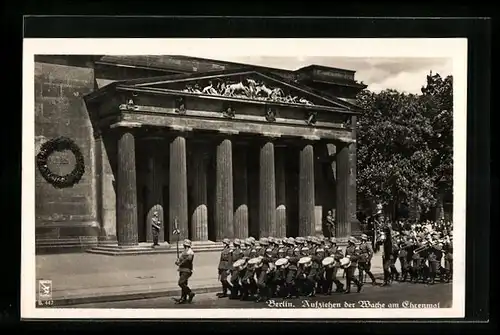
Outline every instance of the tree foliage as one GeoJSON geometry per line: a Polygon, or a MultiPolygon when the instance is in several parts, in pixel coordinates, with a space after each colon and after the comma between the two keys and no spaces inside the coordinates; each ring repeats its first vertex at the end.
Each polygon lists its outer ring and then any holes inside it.
{"type": "Polygon", "coordinates": [[[364,114],[359,118],[357,143],[358,155],[358,192],[361,201],[366,200],[375,203],[389,204],[395,201],[415,202],[423,210],[428,209],[436,204],[438,194],[451,190],[452,180],[453,134],[453,100],[452,77],[441,78],[438,74],[434,75],[430,74],[427,78],[427,84],[422,89],[422,94],[408,94],[389,89],[376,94],[365,89],[357,97],[358,104],[364,109],[364,114]]]}

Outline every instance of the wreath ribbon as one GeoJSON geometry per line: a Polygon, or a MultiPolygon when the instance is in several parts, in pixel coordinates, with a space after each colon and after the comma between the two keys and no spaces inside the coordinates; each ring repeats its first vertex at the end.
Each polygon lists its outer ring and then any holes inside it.
{"type": "Polygon", "coordinates": [[[85,171],[84,157],[80,149],[74,141],[66,137],[60,137],[47,141],[41,146],[40,151],[37,155],[36,160],[38,169],[45,180],[57,188],[63,188],[72,187],[80,181],[85,171]],[[55,152],[60,152],[66,150],[71,151],[75,158],[76,162],[74,169],[70,173],[61,176],[51,171],[48,167],[48,157],[55,152]]]}

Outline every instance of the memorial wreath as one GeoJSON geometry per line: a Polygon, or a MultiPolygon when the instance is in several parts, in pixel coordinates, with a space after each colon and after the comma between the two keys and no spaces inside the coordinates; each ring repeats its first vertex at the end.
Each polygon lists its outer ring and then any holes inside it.
{"type": "Polygon", "coordinates": [[[85,171],[84,157],[79,147],[70,139],[66,137],[57,137],[59,138],[52,139],[42,145],[37,156],[37,166],[41,174],[45,180],[57,188],[62,188],[71,187],[78,183],[82,177],[85,171]],[[74,169],[69,173],[62,176],[50,171],[48,164],[48,157],[55,152],[60,152],[65,150],[71,151],[75,158],[76,162],[74,169]]]}

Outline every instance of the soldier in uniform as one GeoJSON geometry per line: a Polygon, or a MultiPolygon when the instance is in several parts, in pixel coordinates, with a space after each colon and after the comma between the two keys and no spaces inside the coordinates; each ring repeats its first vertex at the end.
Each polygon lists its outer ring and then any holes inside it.
{"type": "Polygon", "coordinates": [[[349,258],[352,264],[347,268],[346,273],[346,291],[343,293],[350,293],[351,282],[354,282],[357,286],[357,292],[360,292],[363,285],[354,275],[354,272],[358,265],[358,261],[360,257],[360,250],[358,246],[356,246],[356,240],[353,236],[348,239],[348,245],[345,252],[345,257],[349,258]]]}
{"type": "Polygon", "coordinates": [[[194,252],[191,248],[191,241],[188,239],[184,239],[183,244],[184,249],[178,260],[177,258],[176,264],[178,267],[179,275],[179,279],[178,284],[181,289],[181,298],[177,300],[177,304],[182,304],[187,302],[191,303],[195,295],[195,293],[191,291],[188,285],[188,280],[191,276],[193,271],[194,252]]]}
{"type": "Polygon", "coordinates": [[[376,285],[376,280],[371,270],[371,262],[374,253],[372,247],[371,243],[368,242],[368,237],[366,234],[362,234],[361,237],[360,254],[361,252],[360,258],[358,263],[359,279],[360,283],[364,283],[364,273],[366,273],[370,278],[372,282],[372,285],[376,285]]]}
{"type": "Polygon", "coordinates": [[[391,259],[393,256],[393,251],[391,231],[388,225],[384,225],[382,228],[382,232],[386,238],[382,242],[382,249],[383,253],[382,255],[384,275],[384,281],[382,286],[386,286],[390,284],[391,274],[391,259]]]}
{"type": "Polygon", "coordinates": [[[324,286],[325,270],[323,266],[322,262],[325,257],[325,251],[323,247],[322,246],[318,246],[315,250],[315,255],[312,256],[313,261],[313,265],[311,265],[315,268],[316,274],[315,272],[314,285],[314,292],[322,292],[322,290],[324,286]]]}
{"type": "Polygon", "coordinates": [[[445,243],[443,248],[446,273],[446,279],[448,283],[452,278],[453,272],[453,248],[452,237],[451,232],[445,243]]]}
{"type": "Polygon", "coordinates": [[[429,272],[429,282],[432,286],[435,283],[435,279],[440,270],[440,266],[442,258],[442,246],[438,243],[433,244],[428,250],[429,272]]]}
{"type": "Polygon", "coordinates": [[[400,244],[398,257],[401,267],[401,280],[402,282],[406,281],[407,278],[409,273],[410,267],[410,263],[408,258],[410,253],[411,243],[407,241],[401,239],[400,244]]]}
{"type": "Polygon", "coordinates": [[[420,252],[414,252],[417,248],[423,246],[421,245],[423,244],[419,243],[412,248],[412,263],[410,269],[410,281],[417,283],[420,278],[422,274],[423,264],[423,259],[420,252]]]}
{"type": "Polygon", "coordinates": [[[161,228],[161,220],[160,220],[158,211],[154,210],[151,221],[152,231],[153,243],[152,248],[154,248],[159,245],[159,236],[161,228]]]}
{"type": "MultiPolygon", "coordinates": [[[[297,277],[297,282],[298,290],[300,295],[304,295],[308,297],[314,297],[314,271],[311,276],[312,268],[312,263],[310,267],[305,264],[299,264],[298,268],[297,277]]],[[[310,257],[310,250],[308,246],[305,246],[300,249],[301,257],[310,257]]]]}
{"type": "Polygon", "coordinates": [[[234,261],[232,257],[232,251],[230,247],[231,241],[226,238],[223,242],[224,247],[221,253],[218,268],[218,276],[220,281],[222,285],[222,293],[216,294],[220,298],[227,297],[230,289],[230,285],[227,279],[232,267],[234,261]]]}
{"type": "Polygon", "coordinates": [[[325,287],[326,294],[330,295],[332,292],[332,288],[334,282],[336,286],[336,292],[343,292],[343,285],[337,278],[337,274],[340,267],[340,261],[343,257],[343,254],[341,248],[337,246],[336,238],[331,238],[330,243],[331,241],[331,247],[329,251],[329,256],[334,258],[335,262],[335,266],[330,268],[325,268],[325,281],[326,289],[325,287]]]}
{"type": "Polygon", "coordinates": [[[257,290],[256,282],[255,278],[256,272],[255,265],[248,263],[247,264],[246,270],[244,273],[241,279],[241,293],[240,300],[248,300],[254,297],[255,294],[257,290]]]}
{"type": "Polygon", "coordinates": [[[250,258],[250,255],[253,248],[252,241],[250,238],[246,238],[248,239],[245,239],[245,249],[243,251],[243,256],[246,258],[250,258]]]}
{"type": "MultiPolygon", "coordinates": [[[[400,275],[395,266],[396,262],[397,261],[400,249],[399,242],[398,238],[395,236],[393,236],[392,247],[392,252],[390,264],[391,280],[398,280],[400,275]]],[[[397,232],[394,233],[397,235],[397,232]]]]}
{"type": "Polygon", "coordinates": [[[286,290],[286,298],[291,298],[299,296],[297,285],[297,280],[298,266],[297,264],[300,258],[300,250],[299,246],[295,247],[292,244],[287,250],[287,254],[286,258],[289,260],[289,264],[288,268],[286,272],[285,286],[286,290]]]}
{"type": "Polygon", "coordinates": [[[262,257],[262,265],[255,270],[256,277],[257,279],[258,297],[256,301],[259,302],[267,299],[271,297],[270,294],[268,286],[267,288],[268,278],[269,262],[271,262],[270,253],[269,254],[266,252],[269,245],[269,241],[267,238],[263,238],[258,242],[261,248],[257,250],[257,257],[262,257]]]}

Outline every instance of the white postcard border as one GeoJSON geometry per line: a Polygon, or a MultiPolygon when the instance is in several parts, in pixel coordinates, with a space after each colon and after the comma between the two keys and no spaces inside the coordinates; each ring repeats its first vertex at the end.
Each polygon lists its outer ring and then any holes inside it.
{"type": "Polygon", "coordinates": [[[22,155],[22,208],[21,315],[22,319],[83,319],[87,318],[176,319],[180,318],[201,319],[236,318],[281,319],[302,318],[350,318],[369,319],[384,318],[399,319],[465,317],[465,231],[466,187],[467,53],[467,38],[441,39],[246,39],[87,39],[23,39],[23,124],[22,155]],[[200,309],[87,309],[65,308],[36,308],[35,223],[35,185],[34,58],[35,54],[128,55],[161,55],[174,54],[215,59],[236,55],[249,56],[299,57],[304,56],[359,57],[451,58],[453,62],[454,94],[454,194],[453,202],[454,247],[453,308],[429,309],[391,309],[389,314],[386,309],[229,309],[200,309]]]}

